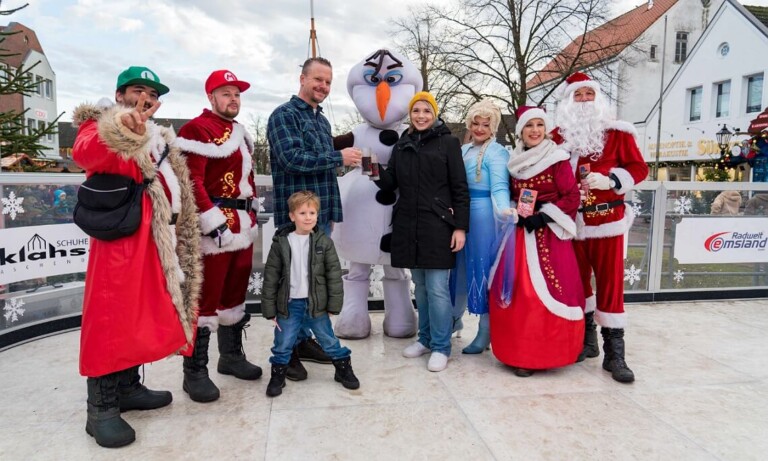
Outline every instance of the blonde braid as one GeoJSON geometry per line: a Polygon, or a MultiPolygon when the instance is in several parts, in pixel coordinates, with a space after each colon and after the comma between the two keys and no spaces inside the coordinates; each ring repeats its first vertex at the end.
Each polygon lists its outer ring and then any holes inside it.
{"type": "Polygon", "coordinates": [[[482,165],[483,158],[485,151],[490,144],[494,140],[492,135],[489,139],[484,142],[477,157],[476,171],[475,178],[475,182],[480,182],[482,165]]]}

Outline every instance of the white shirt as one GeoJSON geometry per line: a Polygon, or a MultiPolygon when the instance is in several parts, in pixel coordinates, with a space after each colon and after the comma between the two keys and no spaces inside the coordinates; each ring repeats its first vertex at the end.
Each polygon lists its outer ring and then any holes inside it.
{"type": "Polygon", "coordinates": [[[289,295],[290,299],[297,299],[308,298],[309,280],[309,270],[308,266],[309,252],[309,234],[305,235],[296,234],[296,232],[292,232],[287,236],[291,252],[290,283],[290,291],[289,295]]]}

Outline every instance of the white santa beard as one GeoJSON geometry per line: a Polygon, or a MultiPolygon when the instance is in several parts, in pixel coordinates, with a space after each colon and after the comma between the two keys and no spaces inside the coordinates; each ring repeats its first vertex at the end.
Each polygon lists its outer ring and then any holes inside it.
{"type": "Polygon", "coordinates": [[[569,100],[559,105],[557,114],[560,133],[567,144],[568,150],[581,156],[601,152],[604,144],[604,133],[609,120],[608,114],[608,107],[601,101],[577,102],[569,100]]]}

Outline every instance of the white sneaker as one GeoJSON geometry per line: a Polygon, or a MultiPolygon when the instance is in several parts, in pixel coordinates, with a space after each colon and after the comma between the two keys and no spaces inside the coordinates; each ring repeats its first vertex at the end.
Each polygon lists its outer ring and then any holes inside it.
{"type": "Polygon", "coordinates": [[[430,352],[430,349],[426,347],[422,344],[417,341],[405,348],[402,353],[402,356],[408,358],[415,358],[426,354],[430,352]]]}
{"type": "Polygon", "coordinates": [[[428,370],[434,372],[439,372],[444,370],[447,366],[448,358],[445,354],[438,352],[433,352],[430,357],[427,367],[428,370]]]}

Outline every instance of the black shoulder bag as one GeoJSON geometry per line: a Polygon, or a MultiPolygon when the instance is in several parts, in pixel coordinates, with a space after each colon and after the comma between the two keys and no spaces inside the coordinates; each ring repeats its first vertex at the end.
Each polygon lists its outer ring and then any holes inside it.
{"type": "MultiPolygon", "coordinates": [[[[132,235],[140,227],[142,214],[142,200],[144,192],[154,178],[146,178],[140,183],[135,182],[132,177],[113,174],[94,174],[82,183],[77,194],[78,200],[73,213],[74,223],[88,235],[97,239],[109,241],[132,235]]],[[[167,156],[169,151],[167,144],[158,164],[158,167],[167,156]]]]}

